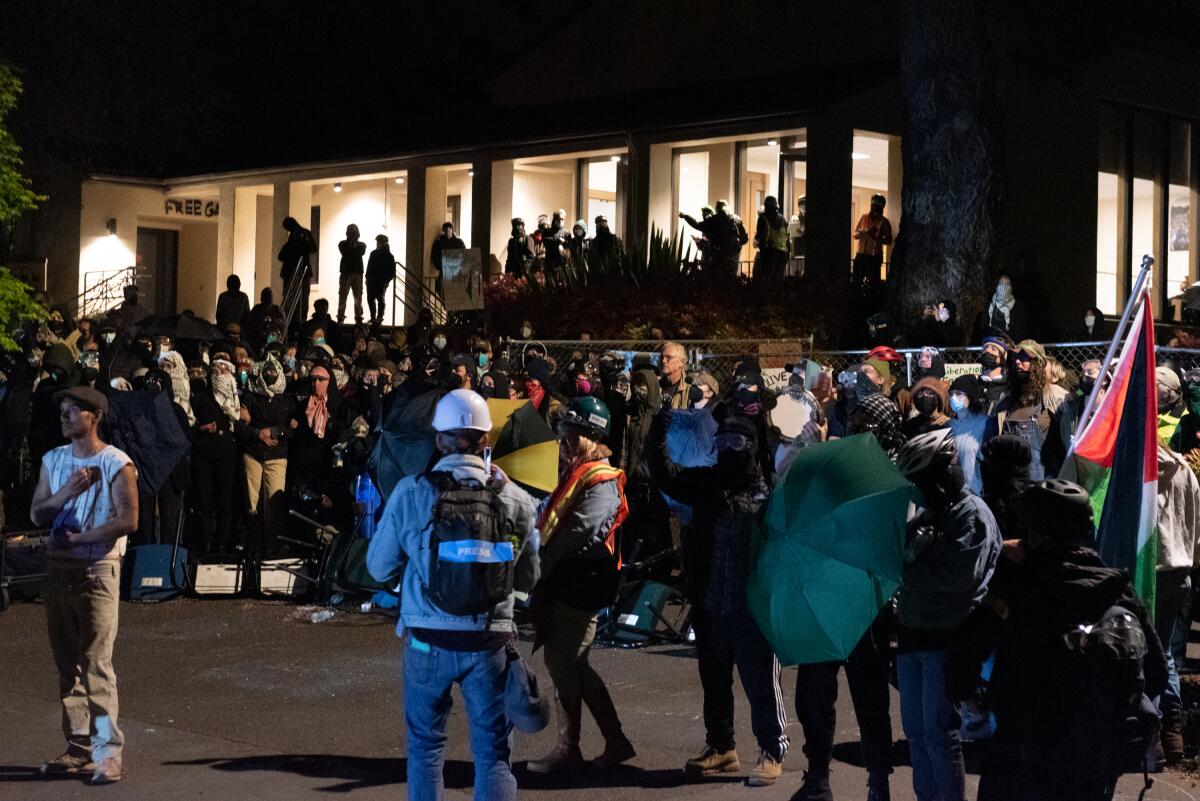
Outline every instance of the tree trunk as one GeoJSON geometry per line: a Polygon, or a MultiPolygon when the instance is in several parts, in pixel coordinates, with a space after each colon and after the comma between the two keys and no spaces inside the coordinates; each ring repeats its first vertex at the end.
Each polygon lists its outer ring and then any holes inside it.
{"type": "Polygon", "coordinates": [[[1000,178],[997,161],[998,109],[993,87],[992,53],[983,31],[982,0],[905,0],[901,6],[901,71],[905,121],[903,144],[903,214],[895,256],[895,280],[891,282],[892,303],[902,327],[913,331],[926,304],[950,300],[958,306],[958,326],[969,338],[976,316],[982,310],[996,261],[1000,178]]]}

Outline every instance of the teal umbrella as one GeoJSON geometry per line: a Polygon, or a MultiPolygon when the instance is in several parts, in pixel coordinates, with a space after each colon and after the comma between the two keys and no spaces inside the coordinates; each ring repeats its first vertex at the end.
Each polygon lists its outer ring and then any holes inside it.
{"type": "Polygon", "coordinates": [[[917,489],[901,475],[870,433],[804,447],[769,497],[755,534],[747,593],[751,612],[782,663],[789,665],[845,660],[901,582],[906,523],[910,500],[918,500],[917,489]]]}

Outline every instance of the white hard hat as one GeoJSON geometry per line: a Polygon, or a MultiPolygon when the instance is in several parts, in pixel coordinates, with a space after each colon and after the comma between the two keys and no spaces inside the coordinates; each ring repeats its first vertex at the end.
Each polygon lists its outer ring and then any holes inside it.
{"type": "Polygon", "coordinates": [[[492,427],[490,412],[486,401],[480,394],[468,389],[456,389],[443,396],[437,404],[433,420],[433,428],[439,432],[461,429],[468,429],[489,432],[492,427]]]}

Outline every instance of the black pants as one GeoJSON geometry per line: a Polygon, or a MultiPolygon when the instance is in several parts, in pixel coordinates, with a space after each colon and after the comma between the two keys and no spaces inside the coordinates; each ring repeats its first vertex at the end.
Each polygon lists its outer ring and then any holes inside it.
{"type": "Polygon", "coordinates": [[[139,515],[138,526],[132,537],[132,545],[160,543],[170,544],[174,542],[181,515],[183,514],[182,501],[182,491],[176,488],[172,479],[168,478],[155,496],[139,487],[139,515]],[[155,526],[157,520],[158,526],[157,534],[155,526]]]}
{"type": "Polygon", "coordinates": [[[993,739],[981,770],[977,801],[1109,801],[1113,798],[1119,774],[1104,776],[1091,771],[1070,771],[1060,764],[1034,766],[1020,756],[1020,744],[1005,736],[1001,728],[993,739]]]}
{"type": "Polygon", "coordinates": [[[779,679],[780,665],[771,647],[750,614],[724,615],[696,609],[692,622],[696,638],[700,676],[703,689],[703,713],[706,730],[706,744],[722,752],[735,748],[733,677],[735,664],[750,706],[752,729],[759,747],[780,762],[788,750],[789,740],[784,731],[786,716],[779,679]]]}
{"type": "Polygon", "coordinates": [[[366,287],[367,301],[369,313],[372,321],[382,321],[385,313],[385,293],[387,285],[380,286],[374,284],[368,283],[366,287]]]}
{"type": "MultiPolygon", "coordinates": [[[[892,730],[889,709],[889,658],[886,624],[877,619],[856,646],[845,663],[848,682],[860,731],[860,744],[866,768],[872,773],[887,776],[891,771],[892,730]]],[[[805,736],[804,751],[809,763],[809,770],[826,771],[831,760],[836,726],[836,702],[838,694],[838,672],[843,662],[825,662],[798,666],[795,707],[805,736]]]]}
{"type": "Polygon", "coordinates": [[[201,552],[207,554],[227,554],[233,545],[233,501],[238,459],[236,453],[224,458],[208,458],[192,455],[192,504],[201,522],[202,534],[200,545],[201,552]]]}

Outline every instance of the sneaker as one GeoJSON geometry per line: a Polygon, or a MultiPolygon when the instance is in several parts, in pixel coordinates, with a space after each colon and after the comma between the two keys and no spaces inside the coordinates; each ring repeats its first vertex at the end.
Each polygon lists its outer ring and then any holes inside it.
{"type": "Polygon", "coordinates": [[[636,756],[636,752],[630,741],[622,735],[618,741],[606,742],[604,751],[593,760],[593,766],[598,769],[606,769],[624,763],[636,756]]]}
{"type": "Polygon", "coordinates": [[[547,774],[556,773],[580,768],[584,762],[583,758],[578,746],[570,747],[560,743],[540,760],[529,761],[527,768],[532,773],[547,774]]]}
{"type": "Polygon", "coordinates": [[[774,784],[782,773],[782,763],[774,758],[765,751],[761,751],[755,767],[751,771],[747,781],[748,786],[768,786],[774,784]]]}
{"type": "Polygon", "coordinates": [[[82,773],[93,771],[95,767],[90,755],[78,755],[67,752],[39,766],[39,773],[44,776],[54,775],[82,773]]]}
{"type": "Polygon", "coordinates": [[[806,771],[803,776],[802,784],[798,791],[793,795],[791,801],[834,801],[827,773],[818,774],[806,771]]]}
{"type": "Polygon", "coordinates": [[[111,756],[101,760],[96,765],[89,783],[93,785],[98,785],[114,783],[124,778],[124,771],[121,756],[111,756]]]}
{"type": "Polygon", "coordinates": [[[736,750],[732,748],[727,751],[720,752],[708,745],[699,756],[688,760],[685,766],[685,772],[691,776],[709,776],[740,771],[740,763],[736,750]]]}

